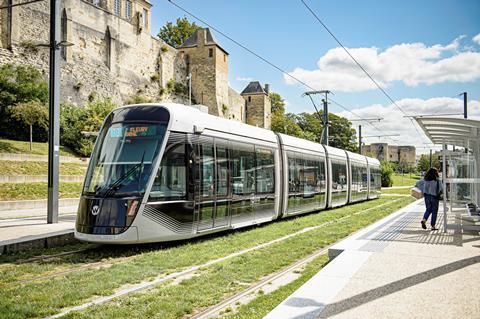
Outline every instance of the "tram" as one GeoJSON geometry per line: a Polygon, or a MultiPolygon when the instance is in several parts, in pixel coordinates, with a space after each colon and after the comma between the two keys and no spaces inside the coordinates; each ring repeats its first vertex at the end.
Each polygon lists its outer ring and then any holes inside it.
{"type": "Polygon", "coordinates": [[[134,243],[157,242],[187,239],[215,232],[263,223],[287,217],[377,198],[381,187],[379,160],[346,151],[210,115],[195,108],[177,103],[132,105],[116,109],[107,116],[101,128],[91,156],[80,199],[75,228],[75,238],[84,241],[102,243],[134,243]]]}

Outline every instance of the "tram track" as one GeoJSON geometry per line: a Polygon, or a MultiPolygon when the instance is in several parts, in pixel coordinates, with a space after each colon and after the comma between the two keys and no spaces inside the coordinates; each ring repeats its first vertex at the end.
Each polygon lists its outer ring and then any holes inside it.
{"type": "MultiPolygon", "coordinates": [[[[92,306],[104,304],[117,298],[125,296],[129,294],[154,288],[156,286],[167,282],[173,280],[177,283],[189,278],[199,270],[242,255],[269,247],[275,244],[299,235],[332,225],[357,215],[363,214],[397,202],[401,200],[401,198],[388,202],[375,206],[363,210],[314,226],[307,227],[293,233],[283,236],[262,244],[252,247],[212,260],[200,265],[192,266],[186,269],[165,275],[161,275],[149,281],[143,281],[137,284],[130,284],[118,289],[114,294],[107,296],[102,296],[80,305],[66,309],[56,314],[44,318],[60,318],[74,312],[80,312],[86,310],[92,306]]],[[[295,268],[297,268],[314,258],[313,255],[326,251],[329,247],[325,247],[315,253],[298,261],[288,268],[293,267],[298,263],[302,264],[295,268]]],[[[281,271],[275,275],[281,277],[283,272],[281,271]]],[[[270,279],[265,282],[268,283],[270,279]]],[[[289,272],[285,270],[287,274],[289,272]]]]}
{"type": "MultiPolygon", "coordinates": [[[[280,280],[303,267],[314,260],[314,259],[327,253],[329,248],[333,246],[334,244],[325,247],[285,268],[278,272],[268,275],[246,289],[225,299],[221,302],[198,313],[188,318],[191,319],[206,319],[215,317],[228,308],[236,307],[237,303],[251,295],[252,295],[259,291],[264,287],[271,284],[272,282],[280,280]]],[[[284,284],[288,284],[297,278],[293,278],[284,284]]],[[[275,290],[280,288],[282,286],[278,286],[275,290]]]]}

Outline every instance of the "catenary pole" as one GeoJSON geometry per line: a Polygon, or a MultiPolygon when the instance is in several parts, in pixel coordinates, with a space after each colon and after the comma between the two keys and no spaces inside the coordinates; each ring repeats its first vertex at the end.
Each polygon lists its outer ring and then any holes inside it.
{"type": "Polygon", "coordinates": [[[463,93],[464,101],[464,118],[467,119],[467,92],[465,92],[463,93]]]}
{"type": "Polygon", "coordinates": [[[359,154],[362,154],[362,126],[360,125],[358,126],[359,132],[359,154]]]}
{"type": "Polygon", "coordinates": [[[328,113],[328,109],[327,92],[325,92],[325,99],[323,99],[323,103],[324,111],[323,109],[324,123],[324,134],[323,138],[324,144],[328,146],[329,144],[329,128],[328,113]]]}
{"type": "Polygon", "coordinates": [[[60,111],[59,109],[60,99],[60,17],[59,13],[60,9],[60,0],[50,0],[50,59],[49,82],[49,107],[48,156],[48,200],[47,223],[58,223],[58,205],[59,183],[59,129],[60,111]]]}

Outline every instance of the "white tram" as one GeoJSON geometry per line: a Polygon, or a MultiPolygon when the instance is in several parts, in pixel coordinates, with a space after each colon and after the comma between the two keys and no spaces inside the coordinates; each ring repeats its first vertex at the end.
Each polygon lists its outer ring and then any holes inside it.
{"type": "Polygon", "coordinates": [[[168,103],[132,105],[116,109],[108,115],[103,124],[93,151],[84,183],[76,222],[75,237],[79,240],[102,243],[133,243],[171,241],[196,237],[204,234],[266,222],[290,216],[329,208],[378,197],[380,189],[380,169],[378,160],[346,151],[210,115],[188,106],[168,103]]]}

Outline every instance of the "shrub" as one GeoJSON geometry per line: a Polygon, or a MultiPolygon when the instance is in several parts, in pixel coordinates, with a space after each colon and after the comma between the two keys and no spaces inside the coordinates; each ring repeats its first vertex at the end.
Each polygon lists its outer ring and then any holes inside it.
{"type": "Polygon", "coordinates": [[[151,99],[144,96],[145,95],[138,94],[136,95],[135,95],[126,100],[125,99],[125,104],[138,104],[147,103],[151,103],[152,101],[151,99]]]}
{"type": "Polygon", "coordinates": [[[387,161],[381,161],[381,181],[382,187],[391,187],[393,184],[393,175],[394,171],[391,163],[387,161]]]}
{"type": "Polygon", "coordinates": [[[91,152],[92,152],[95,139],[90,136],[86,136],[81,132],[98,132],[105,118],[116,106],[111,100],[106,99],[93,102],[87,104],[85,108],[80,108],[70,104],[63,104],[61,108],[61,144],[69,147],[82,156],[90,156],[91,152]]]}

